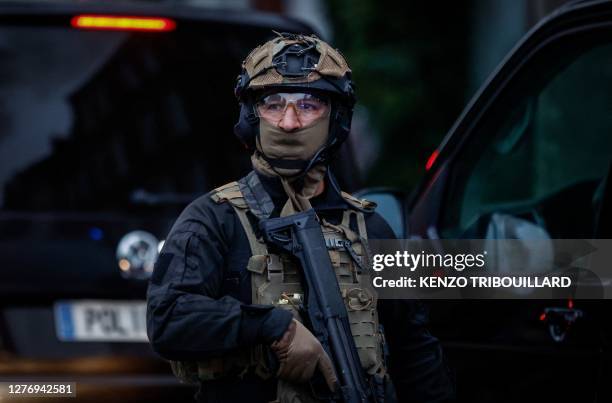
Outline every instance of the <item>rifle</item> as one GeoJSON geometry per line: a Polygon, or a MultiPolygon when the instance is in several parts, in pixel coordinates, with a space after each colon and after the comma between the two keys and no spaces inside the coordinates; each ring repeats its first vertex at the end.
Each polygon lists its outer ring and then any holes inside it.
{"type": "Polygon", "coordinates": [[[381,386],[367,377],[361,365],[352,334],[345,305],[342,299],[338,282],[327,249],[322,231],[314,210],[310,210],[285,217],[262,219],[259,224],[266,242],[290,253],[299,259],[303,270],[305,298],[306,305],[301,307],[303,317],[333,362],[335,367],[339,382],[339,390],[333,395],[324,397],[327,401],[352,403],[381,402],[384,398],[381,386]]]}

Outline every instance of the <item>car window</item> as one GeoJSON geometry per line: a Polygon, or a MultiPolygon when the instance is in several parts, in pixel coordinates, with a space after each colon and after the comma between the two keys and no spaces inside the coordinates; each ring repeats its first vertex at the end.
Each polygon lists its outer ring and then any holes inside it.
{"type": "Polygon", "coordinates": [[[458,158],[454,170],[454,183],[448,195],[443,221],[442,233],[446,236],[484,237],[492,223],[509,222],[506,218],[523,220],[545,230],[552,237],[592,237],[603,192],[602,186],[609,169],[612,151],[612,43],[601,43],[581,53],[569,51],[555,53],[554,63],[538,68],[529,69],[516,85],[519,94],[508,95],[497,107],[497,112],[474,133],[458,158]]]}
{"type": "Polygon", "coordinates": [[[84,31],[54,26],[0,26],[0,127],[0,211],[117,211],[136,205],[183,204],[204,192],[238,177],[249,169],[249,160],[231,131],[238,112],[233,90],[241,61],[252,47],[274,35],[270,29],[189,22],[174,32],[152,33],[142,32],[84,31]]]}

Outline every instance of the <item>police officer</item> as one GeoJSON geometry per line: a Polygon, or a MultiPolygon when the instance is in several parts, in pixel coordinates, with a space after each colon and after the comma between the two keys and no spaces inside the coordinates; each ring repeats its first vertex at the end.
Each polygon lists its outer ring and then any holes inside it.
{"type": "Polygon", "coordinates": [[[414,301],[378,301],[370,282],[367,267],[367,239],[386,239],[395,237],[388,225],[374,210],[373,204],[341,192],[327,164],[349,133],[355,98],[351,72],[343,56],[325,42],[313,36],[281,34],[253,50],[244,61],[235,91],[242,109],[234,132],[252,153],[253,171],[241,179],[216,189],[192,202],[177,219],[157,260],[148,291],[147,327],[152,349],[171,362],[175,374],[184,381],[199,385],[198,400],[206,402],[316,402],[308,383],[317,372],[321,374],[330,390],[336,388],[336,376],[332,363],[319,342],[302,322],[299,307],[304,295],[298,263],[291,257],[269,249],[258,230],[258,221],[269,217],[284,216],[314,208],[319,218],[348,315],[359,358],[365,373],[387,392],[387,401],[392,401],[393,383],[400,401],[440,401],[452,398],[452,386],[444,365],[438,341],[426,331],[424,309],[414,301]]]}

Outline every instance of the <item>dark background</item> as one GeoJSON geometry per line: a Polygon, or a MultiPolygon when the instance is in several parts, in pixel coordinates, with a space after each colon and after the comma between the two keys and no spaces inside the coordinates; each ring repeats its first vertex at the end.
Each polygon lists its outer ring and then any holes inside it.
{"type": "Polygon", "coordinates": [[[366,175],[368,185],[392,185],[405,189],[414,184],[423,173],[426,162],[471,97],[506,54],[536,22],[564,1],[489,1],[481,0],[445,2],[394,1],[390,0],[370,1],[331,0],[326,3],[333,34],[333,41],[346,55],[354,72],[360,102],[369,112],[371,126],[378,141],[379,154],[386,157],[376,159],[366,175]]]}

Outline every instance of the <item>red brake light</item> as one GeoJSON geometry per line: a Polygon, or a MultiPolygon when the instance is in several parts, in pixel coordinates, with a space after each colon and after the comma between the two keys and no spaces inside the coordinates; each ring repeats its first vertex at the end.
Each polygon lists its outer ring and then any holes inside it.
{"type": "Polygon", "coordinates": [[[428,159],[425,168],[427,169],[425,170],[429,170],[432,167],[436,160],[439,154],[439,152],[438,150],[434,150],[428,159]]]}
{"type": "Polygon", "coordinates": [[[118,30],[121,31],[171,31],[175,29],[176,25],[175,21],[167,18],[147,17],[117,16],[103,15],[76,15],[71,20],[72,27],[82,29],[118,30]]]}

